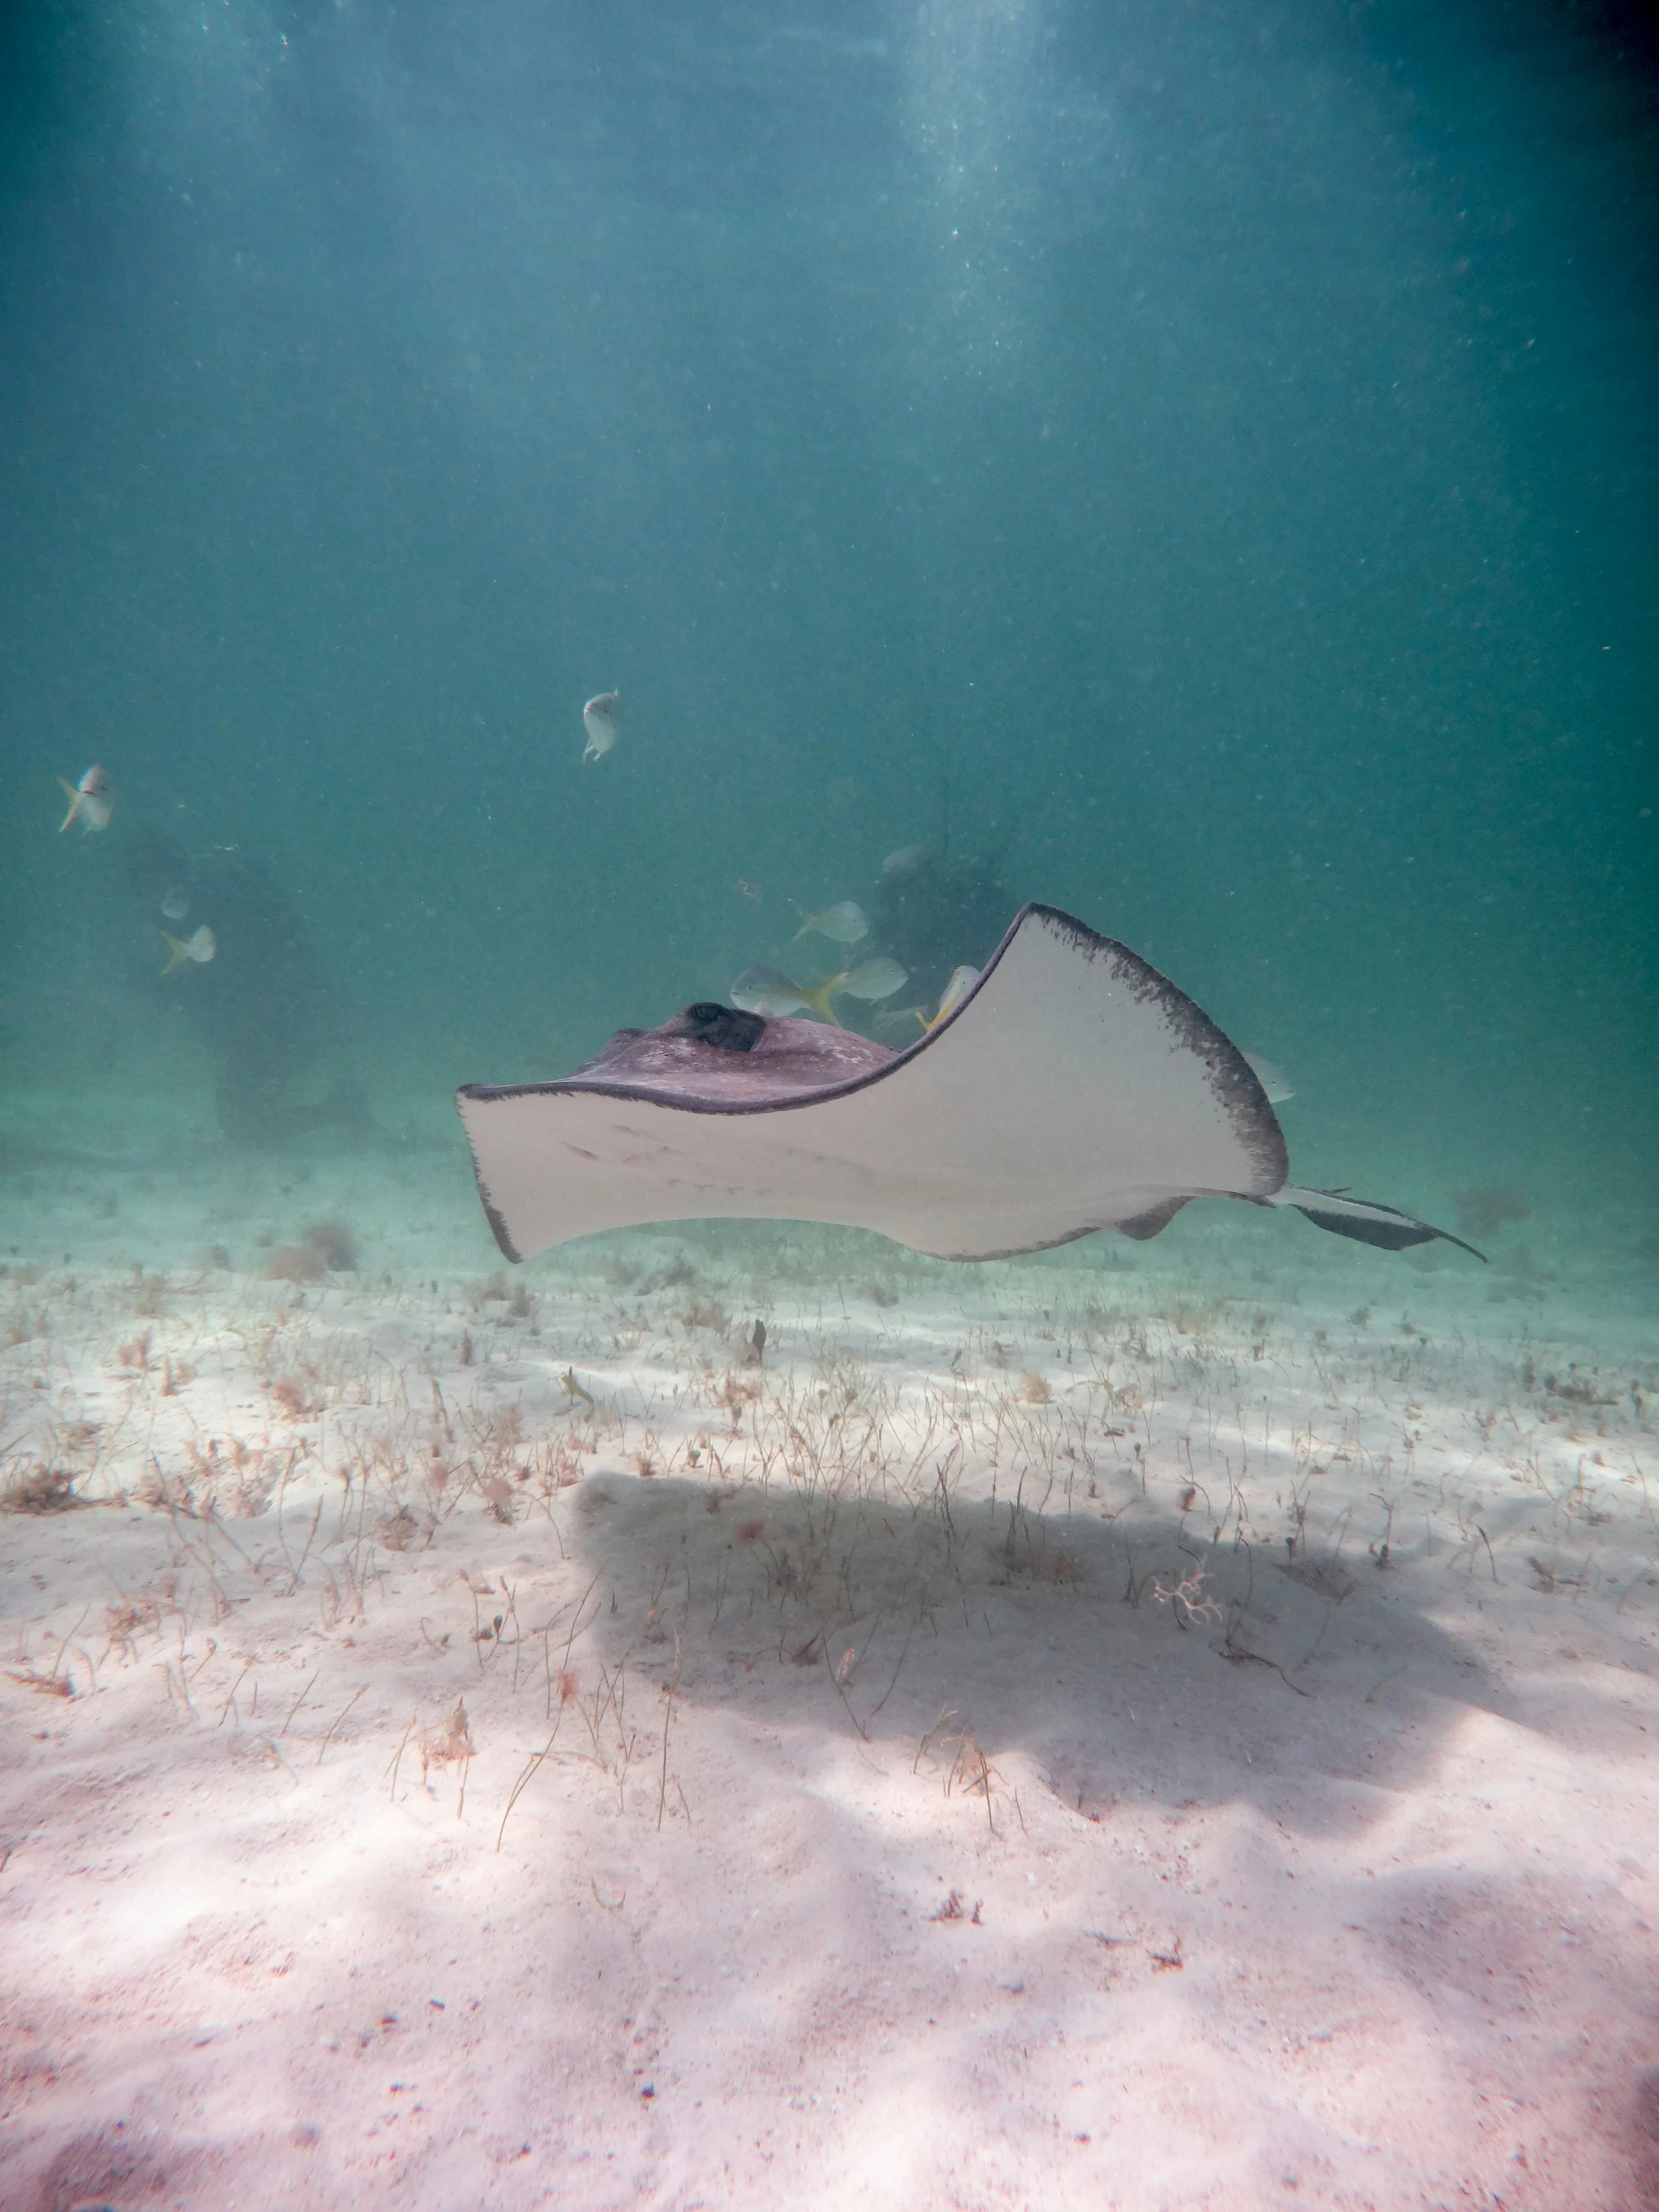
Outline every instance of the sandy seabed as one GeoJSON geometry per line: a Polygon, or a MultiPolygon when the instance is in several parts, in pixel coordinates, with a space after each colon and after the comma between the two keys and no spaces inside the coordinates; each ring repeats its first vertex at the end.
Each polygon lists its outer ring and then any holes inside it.
{"type": "Polygon", "coordinates": [[[631,1233],[502,1270],[452,1139],[400,1155],[248,1160],[141,1125],[124,1161],[78,1140],[67,1103],[19,1101],[0,1187],[0,2212],[229,2207],[1117,2207],[1631,2208],[1659,2203],[1657,1351],[1627,1264],[1532,1223],[1497,1240],[1493,1263],[1349,1249],[1287,1219],[1191,1212],[1151,1248],[1102,1239],[1045,1262],[951,1270],[862,1237],[781,1227],[631,1233]],[[274,1255],[330,1219],[354,1233],[356,1268],[268,1281],[274,1255]]]}

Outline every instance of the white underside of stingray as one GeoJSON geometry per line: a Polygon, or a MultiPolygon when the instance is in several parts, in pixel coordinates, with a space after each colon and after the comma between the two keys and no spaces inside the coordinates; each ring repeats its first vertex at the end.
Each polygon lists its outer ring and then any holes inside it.
{"type": "Polygon", "coordinates": [[[1394,1249],[1444,1234],[1388,1208],[1289,1185],[1286,1141],[1259,1079],[1245,1057],[1189,998],[1131,951],[1052,907],[1025,906],[969,992],[931,1032],[900,1053],[828,1025],[698,1004],[654,1032],[621,1031],[597,1061],[553,1084],[462,1088],[456,1100],[472,1148],[481,1198],[503,1254],[515,1261],[572,1238],[622,1226],[711,1218],[789,1219],[869,1228],[921,1254],[958,1260],[988,1259],[1052,1247],[1101,1229],[1151,1237],[1190,1199],[1208,1197],[1299,1208],[1324,1228],[1394,1249]]]}

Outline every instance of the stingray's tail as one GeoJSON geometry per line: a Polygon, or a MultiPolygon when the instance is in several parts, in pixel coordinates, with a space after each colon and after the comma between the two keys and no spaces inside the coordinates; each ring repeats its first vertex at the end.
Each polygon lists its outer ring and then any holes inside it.
{"type": "Polygon", "coordinates": [[[1265,1202],[1271,1205],[1294,1207],[1313,1223],[1328,1232],[1388,1250],[1400,1250],[1437,1240],[1447,1241],[1485,1263],[1486,1256],[1454,1235],[1387,1206],[1355,1199],[1343,1192],[1318,1190],[1286,1185],[1265,1202]]]}

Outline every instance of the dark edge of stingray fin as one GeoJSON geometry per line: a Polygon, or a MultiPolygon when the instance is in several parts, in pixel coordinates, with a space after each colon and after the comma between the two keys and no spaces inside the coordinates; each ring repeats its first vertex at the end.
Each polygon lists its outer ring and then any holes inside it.
{"type": "Polygon", "coordinates": [[[486,1192],[480,1179],[478,1186],[480,1200],[486,1217],[502,1256],[510,1263],[516,1265],[522,1264],[522,1256],[513,1243],[503,1217],[486,1192]]]}
{"type": "Polygon", "coordinates": [[[1136,1216],[1110,1225],[1119,1233],[1136,1241],[1148,1241],[1161,1233],[1189,1201],[1184,1197],[1165,1201],[1136,1216]]]}
{"type": "Polygon", "coordinates": [[[1286,1185],[1272,1203],[1293,1206],[1321,1230],[1385,1250],[1398,1251],[1434,1241],[1446,1241],[1487,1265],[1487,1256],[1455,1235],[1422,1222],[1391,1207],[1348,1197],[1346,1193],[1308,1190],[1286,1185]]]}
{"type": "MultiPolygon", "coordinates": [[[[523,1257],[514,1244],[503,1216],[494,1203],[483,1179],[476,1152],[471,1146],[470,1132],[467,1132],[476,1186],[483,1211],[500,1252],[510,1264],[522,1265],[523,1257]]],[[[463,1097],[474,1087],[468,1086],[454,1094],[458,1112],[463,1097]]],[[[466,1125],[462,1114],[463,1130],[466,1125]]]]}

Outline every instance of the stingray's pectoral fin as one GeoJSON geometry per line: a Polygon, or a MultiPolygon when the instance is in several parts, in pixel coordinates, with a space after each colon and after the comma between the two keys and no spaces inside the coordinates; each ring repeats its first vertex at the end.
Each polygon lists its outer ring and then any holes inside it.
{"type": "Polygon", "coordinates": [[[1118,1233],[1137,1241],[1148,1241],[1161,1233],[1189,1201],[1184,1196],[1164,1201],[1132,1217],[1113,1224],[1118,1233]]]}
{"type": "Polygon", "coordinates": [[[1485,1264],[1486,1256],[1454,1235],[1387,1206],[1351,1198],[1345,1194],[1285,1185],[1266,1202],[1272,1205],[1293,1207],[1317,1226],[1331,1233],[1387,1250],[1401,1250],[1437,1240],[1450,1242],[1485,1264]]]}

